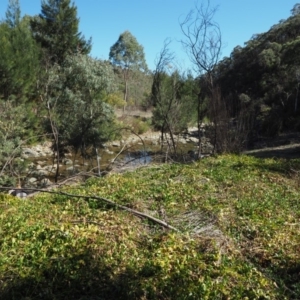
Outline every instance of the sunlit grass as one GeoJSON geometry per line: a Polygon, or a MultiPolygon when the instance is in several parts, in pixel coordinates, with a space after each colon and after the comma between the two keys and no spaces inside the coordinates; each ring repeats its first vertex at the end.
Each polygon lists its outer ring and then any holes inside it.
{"type": "Polygon", "coordinates": [[[68,188],[67,193],[104,197],[160,219],[179,229],[179,232],[167,231],[144,219],[140,219],[124,211],[117,210],[98,200],[73,198],[65,195],[40,195],[26,201],[6,196],[0,196],[0,275],[2,299],[62,299],[75,297],[79,299],[300,299],[299,273],[300,269],[300,219],[299,182],[300,160],[259,159],[248,156],[225,155],[186,165],[177,164],[146,167],[129,173],[110,175],[104,178],[88,180],[83,186],[68,188]]]}

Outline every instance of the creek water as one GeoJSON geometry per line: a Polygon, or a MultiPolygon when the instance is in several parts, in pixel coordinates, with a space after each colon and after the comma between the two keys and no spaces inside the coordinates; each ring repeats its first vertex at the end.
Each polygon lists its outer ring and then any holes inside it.
{"type": "MultiPolygon", "coordinates": [[[[104,149],[99,149],[98,156],[99,160],[97,162],[97,156],[95,152],[91,150],[89,157],[84,158],[77,153],[71,152],[64,158],[61,161],[59,165],[59,180],[62,180],[72,175],[80,173],[84,174],[91,173],[99,176],[98,162],[100,167],[100,174],[103,175],[112,170],[117,172],[123,170],[130,169],[149,164],[166,162],[172,156],[172,152],[167,145],[162,146],[160,145],[153,145],[153,143],[149,141],[145,141],[144,144],[138,142],[131,145],[127,145],[118,147],[110,146],[104,149]]],[[[48,157],[31,158],[31,161],[36,169],[38,165],[47,166],[47,170],[53,165],[52,171],[48,174],[40,175],[38,180],[45,178],[53,182],[56,170],[56,164],[52,155],[48,157]]],[[[181,157],[185,156],[187,160],[191,158],[188,153],[195,150],[195,143],[177,143],[177,152],[181,157]]],[[[35,176],[33,172],[31,176],[35,176]]]]}

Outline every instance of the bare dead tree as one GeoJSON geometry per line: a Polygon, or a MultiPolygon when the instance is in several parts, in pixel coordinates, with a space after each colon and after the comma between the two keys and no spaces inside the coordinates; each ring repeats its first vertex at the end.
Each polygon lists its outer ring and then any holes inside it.
{"type": "Polygon", "coordinates": [[[194,9],[189,12],[184,20],[180,24],[181,30],[184,36],[181,42],[194,66],[195,71],[202,80],[199,81],[206,86],[202,85],[198,97],[197,113],[198,117],[197,119],[199,144],[198,145],[198,158],[201,158],[201,141],[202,143],[201,127],[204,116],[204,101],[205,97],[204,90],[211,102],[213,100],[215,84],[214,86],[214,70],[221,56],[222,42],[222,37],[220,27],[213,19],[218,7],[211,8],[209,0],[207,0],[206,4],[196,4],[194,9]]]}

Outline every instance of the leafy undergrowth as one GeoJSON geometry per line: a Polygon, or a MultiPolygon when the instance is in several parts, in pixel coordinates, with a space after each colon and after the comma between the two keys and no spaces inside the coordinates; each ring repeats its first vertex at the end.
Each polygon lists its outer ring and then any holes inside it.
{"type": "Polygon", "coordinates": [[[88,180],[84,185],[65,189],[67,193],[104,197],[167,222],[177,228],[178,232],[163,229],[147,220],[116,209],[98,200],[78,198],[62,195],[41,194],[26,201],[0,194],[0,285],[1,299],[300,299],[300,200],[298,172],[300,168],[300,160],[278,160],[229,155],[210,158],[188,165],[164,165],[142,168],[130,173],[110,175],[104,178],[88,180]]]}

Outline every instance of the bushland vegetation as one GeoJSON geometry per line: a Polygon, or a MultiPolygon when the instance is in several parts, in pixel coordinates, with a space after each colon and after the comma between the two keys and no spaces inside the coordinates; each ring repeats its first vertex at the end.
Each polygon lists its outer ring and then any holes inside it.
{"type": "MultiPolygon", "coordinates": [[[[255,35],[242,47],[235,48],[229,57],[221,59],[222,41],[220,28],[214,21],[215,8],[208,1],[196,6],[180,23],[183,35],[182,42],[194,66],[194,70],[182,70],[176,63],[176,58],[171,48],[172,44],[167,39],[159,53],[155,70],[151,71],[147,67],[143,47],[129,31],[122,32],[115,44],[110,49],[107,62],[89,56],[92,45],[91,39],[86,39],[78,30],[79,20],[76,6],[68,0],[43,1],[40,15],[21,17],[21,8],[18,0],[9,0],[5,19],[0,23],[1,47],[0,89],[1,115],[1,149],[1,174],[13,180],[13,165],[21,145],[37,142],[44,138],[51,138],[58,162],[65,147],[72,147],[74,151],[86,155],[88,150],[94,152],[106,141],[114,138],[119,123],[114,115],[114,109],[120,107],[127,111],[138,108],[153,111],[152,128],[161,131],[162,139],[167,132],[170,137],[170,149],[176,153],[176,146],[172,135],[183,131],[192,124],[198,126],[198,157],[200,158],[203,133],[201,127],[204,120],[209,120],[211,137],[215,153],[228,152],[240,152],[263,136],[275,136],[285,131],[298,130],[299,98],[299,75],[297,43],[299,16],[296,4],[290,17],[273,26],[268,32],[255,35]],[[9,124],[13,116],[15,122],[9,124]]],[[[149,128],[150,123],[135,119],[131,127],[142,133],[149,128]]]]}
{"type": "Polygon", "coordinates": [[[59,181],[59,161],[67,147],[83,156],[97,153],[104,143],[115,138],[125,125],[139,135],[149,128],[160,131],[162,139],[167,139],[169,150],[178,155],[174,135],[183,132],[191,125],[197,125],[199,145],[196,158],[200,160],[204,120],[209,124],[207,131],[214,147],[215,156],[188,164],[168,164],[90,180],[73,188],[56,191],[53,195],[37,194],[25,201],[0,193],[0,299],[300,299],[299,275],[300,254],[299,243],[299,181],[300,163],[298,159],[260,159],[238,154],[260,139],[300,129],[299,113],[300,55],[299,49],[300,15],[299,4],[294,5],[289,18],[281,21],[264,33],[256,34],[242,47],[236,47],[229,56],[221,59],[222,41],[220,28],[214,21],[215,10],[208,1],[198,5],[179,23],[183,34],[182,42],[194,66],[194,70],[183,70],[178,66],[169,39],[163,44],[153,71],[148,69],[142,46],[130,32],[124,31],[108,52],[108,60],[95,59],[89,55],[92,45],[78,30],[77,7],[68,0],[43,0],[40,15],[21,17],[21,8],[18,0],[9,0],[5,19],[0,24],[0,188],[12,187],[26,165],[20,154],[25,145],[51,139],[57,162],[55,181],[59,181]],[[128,111],[139,109],[152,111],[151,123],[135,119],[129,126],[114,114],[116,108],[128,111]]]}

